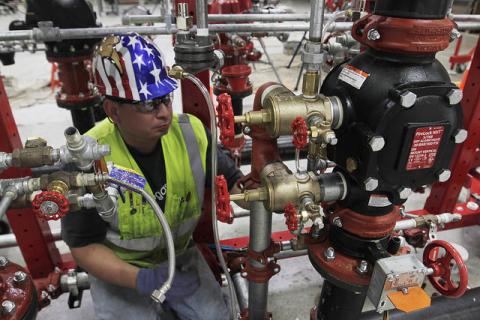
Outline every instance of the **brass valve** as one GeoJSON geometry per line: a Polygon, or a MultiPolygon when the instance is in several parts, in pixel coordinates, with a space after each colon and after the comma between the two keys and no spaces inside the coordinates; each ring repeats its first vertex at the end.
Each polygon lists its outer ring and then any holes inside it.
{"type": "Polygon", "coordinates": [[[339,128],[343,120],[343,111],[340,99],[337,97],[326,97],[322,95],[318,95],[312,98],[307,98],[301,95],[297,96],[291,91],[282,85],[278,84],[271,86],[265,90],[262,99],[262,110],[248,112],[240,116],[235,116],[234,123],[241,123],[251,125],[262,125],[272,137],[277,137],[281,135],[291,135],[290,128],[292,122],[299,116],[305,119],[309,125],[311,134],[315,137],[327,135],[331,136],[333,132],[331,129],[339,128]],[[310,123],[310,119],[314,119],[314,123],[310,123]]]}
{"type": "Polygon", "coordinates": [[[345,198],[347,190],[346,182],[343,176],[339,173],[331,173],[316,175],[312,172],[293,174],[282,162],[276,162],[265,166],[261,173],[262,187],[258,189],[248,190],[244,193],[231,195],[230,200],[235,201],[239,200],[250,201],[263,201],[266,209],[276,212],[283,212],[284,208],[290,203],[297,207],[301,205],[310,211],[315,212],[315,205],[323,201],[328,201],[339,200],[345,198]],[[307,208],[307,204],[303,199],[311,199],[307,208]]]}

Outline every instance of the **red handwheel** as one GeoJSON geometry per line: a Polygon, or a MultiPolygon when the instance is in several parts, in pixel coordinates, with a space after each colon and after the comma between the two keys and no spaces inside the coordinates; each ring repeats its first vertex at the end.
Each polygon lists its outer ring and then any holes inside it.
{"type": "Polygon", "coordinates": [[[297,214],[297,211],[295,207],[292,203],[289,203],[285,206],[284,211],[284,215],[286,219],[285,223],[288,227],[289,231],[295,231],[298,229],[299,221],[297,214]]]}
{"type": "Polygon", "coordinates": [[[468,270],[459,252],[448,242],[441,240],[436,240],[429,243],[424,250],[423,259],[425,266],[434,270],[432,275],[429,275],[429,279],[434,287],[443,295],[453,297],[459,297],[463,295],[467,288],[468,282],[468,270]],[[458,283],[452,279],[451,274],[452,265],[450,261],[454,261],[458,268],[459,274],[459,279],[458,283]],[[438,252],[441,247],[445,250],[445,255],[438,257],[438,252]]]}
{"type": "Polygon", "coordinates": [[[228,189],[227,182],[223,175],[216,177],[215,181],[216,195],[216,211],[218,220],[225,223],[232,224],[234,219],[232,212],[232,209],[230,203],[230,195],[228,189]]]}
{"type": "Polygon", "coordinates": [[[65,196],[57,192],[43,191],[35,196],[32,202],[32,208],[35,214],[39,217],[44,220],[58,220],[64,216],[69,212],[69,203],[65,196]]]}
{"type": "Polygon", "coordinates": [[[294,120],[291,125],[292,134],[293,138],[292,137],[292,142],[297,149],[303,149],[308,143],[308,130],[307,125],[305,121],[302,117],[298,116],[294,120]]]}
{"type": "Polygon", "coordinates": [[[223,93],[217,97],[218,104],[216,109],[217,113],[218,126],[220,130],[220,139],[222,143],[225,147],[234,147],[235,145],[234,117],[232,103],[230,95],[223,93]]]}

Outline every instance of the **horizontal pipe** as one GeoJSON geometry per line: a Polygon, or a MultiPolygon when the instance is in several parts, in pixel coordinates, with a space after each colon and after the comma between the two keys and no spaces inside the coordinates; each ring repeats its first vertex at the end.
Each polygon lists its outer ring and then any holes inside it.
{"type": "MultiPolygon", "coordinates": [[[[288,14],[208,14],[208,22],[274,22],[297,21],[309,21],[311,15],[309,14],[286,13],[288,14]]],[[[130,15],[121,17],[123,25],[146,23],[158,23],[166,21],[164,15],[130,15]]],[[[456,22],[480,22],[480,15],[458,14],[453,14],[452,19],[456,22]]],[[[334,16],[332,14],[325,14],[325,21],[327,21],[334,16]]]]}
{"type": "MultiPolygon", "coordinates": [[[[0,235],[0,249],[6,248],[17,247],[18,243],[15,234],[11,233],[11,234],[0,235]]],[[[51,233],[54,241],[58,241],[62,240],[61,235],[61,230],[59,229],[54,229],[50,231],[52,232],[51,233]]]]}
{"type": "MultiPolygon", "coordinates": [[[[307,14],[208,14],[208,22],[273,22],[296,21],[309,21],[311,15],[307,14]]],[[[165,17],[162,15],[128,15],[122,17],[122,24],[126,25],[146,23],[159,23],[165,21],[165,17]]],[[[325,17],[328,19],[333,15],[328,13],[325,17]]]]}
{"type": "Polygon", "coordinates": [[[480,15],[461,14],[453,14],[452,16],[452,20],[456,21],[454,22],[474,21],[480,22],[480,15]]]}
{"type": "Polygon", "coordinates": [[[304,256],[308,254],[308,250],[307,249],[304,249],[300,250],[296,250],[282,251],[278,253],[274,254],[274,257],[279,260],[284,259],[292,258],[295,257],[304,256]]]}
{"type": "MultiPolygon", "coordinates": [[[[29,40],[40,42],[48,42],[61,41],[70,39],[92,39],[101,38],[112,34],[133,33],[131,32],[147,35],[165,35],[177,33],[176,25],[172,25],[172,28],[149,26],[130,26],[91,28],[63,29],[55,28],[49,29],[48,32],[44,32],[40,29],[36,28],[29,30],[12,31],[0,32],[0,41],[29,40]]],[[[282,32],[305,31],[309,29],[309,23],[304,23],[292,25],[277,23],[266,23],[264,24],[212,24],[208,26],[210,32],[282,32]]],[[[339,22],[331,26],[330,31],[346,31],[351,29],[353,23],[345,22],[339,22]]],[[[191,31],[197,30],[193,27],[191,31]]]]}
{"type": "MultiPolygon", "coordinates": [[[[170,28],[150,26],[126,26],[124,27],[79,28],[77,29],[65,29],[53,28],[47,32],[43,32],[41,29],[35,28],[31,30],[9,31],[0,33],[0,41],[29,40],[40,42],[48,42],[61,41],[69,39],[92,39],[101,38],[113,34],[129,33],[133,32],[145,35],[165,35],[177,33],[176,25],[170,28]]],[[[252,33],[257,32],[284,32],[305,31],[309,30],[309,23],[292,24],[272,23],[263,23],[261,24],[210,24],[208,28],[210,32],[216,33],[235,32],[239,33],[244,32],[252,33]]],[[[331,25],[327,31],[349,31],[352,27],[352,22],[336,22],[331,25]]],[[[476,22],[457,22],[458,30],[480,30],[480,23],[476,22]]],[[[191,31],[195,31],[194,27],[191,31]]]]}

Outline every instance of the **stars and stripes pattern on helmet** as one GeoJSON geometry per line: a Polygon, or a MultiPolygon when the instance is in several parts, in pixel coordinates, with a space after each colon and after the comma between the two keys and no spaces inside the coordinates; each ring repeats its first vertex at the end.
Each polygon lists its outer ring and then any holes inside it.
{"type": "Polygon", "coordinates": [[[97,51],[92,63],[95,83],[100,93],[107,96],[122,98],[127,100],[140,101],[151,100],[165,95],[175,90],[178,86],[175,80],[168,76],[165,66],[165,62],[159,49],[152,41],[134,33],[123,35],[114,35],[104,38],[97,51]]]}

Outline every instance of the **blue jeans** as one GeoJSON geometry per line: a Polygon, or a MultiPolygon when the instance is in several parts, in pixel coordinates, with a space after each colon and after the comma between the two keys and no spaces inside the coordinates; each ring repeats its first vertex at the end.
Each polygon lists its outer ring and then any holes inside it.
{"type": "Polygon", "coordinates": [[[134,319],[157,320],[169,320],[173,319],[190,320],[229,320],[229,314],[226,302],[223,294],[219,285],[201,254],[195,245],[181,255],[177,256],[177,266],[181,268],[183,263],[190,268],[196,268],[200,279],[200,285],[194,294],[174,304],[170,304],[167,302],[160,304],[155,303],[149,296],[140,295],[136,290],[113,285],[100,280],[90,275],[91,293],[94,305],[94,309],[97,319],[102,320],[130,320],[134,319]]]}

